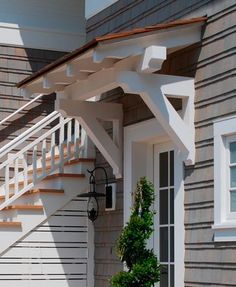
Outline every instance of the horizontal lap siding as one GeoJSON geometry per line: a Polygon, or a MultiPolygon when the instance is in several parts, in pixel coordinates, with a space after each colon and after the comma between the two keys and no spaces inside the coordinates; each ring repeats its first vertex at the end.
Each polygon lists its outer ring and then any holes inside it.
{"type": "Polygon", "coordinates": [[[85,200],[75,199],[58,211],[42,224],[33,230],[23,239],[18,242],[0,257],[0,286],[9,287],[13,286],[32,287],[42,286],[42,284],[47,284],[47,286],[72,287],[87,287],[87,266],[88,250],[87,246],[88,238],[88,232],[86,210],[86,204],[85,200]]]}
{"type": "MultiPolygon", "coordinates": [[[[23,48],[10,46],[0,45],[0,120],[2,120],[29,101],[24,99],[19,95],[19,91],[16,87],[16,84],[20,81],[56,59],[65,53],[49,51],[23,48]]],[[[54,104],[55,96],[49,96],[37,101],[17,115],[8,122],[4,123],[0,128],[0,148],[36,123],[54,110],[54,104]]]]}
{"type": "Polygon", "coordinates": [[[184,55],[181,55],[182,59],[181,63],[173,60],[173,65],[181,67],[176,70],[177,74],[188,75],[194,72],[196,89],[195,108],[196,148],[196,163],[194,167],[186,168],[185,177],[185,242],[186,246],[185,251],[185,287],[216,286],[236,286],[236,243],[222,244],[218,244],[214,242],[214,234],[212,227],[214,220],[214,168],[213,145],[213,122],[217,119],[233,115],[236,115],[236,91],[235,87],[236,63],[236,51],[235,44],[236,36],[235,32],[236,28],[236,4],[226,7],[218,2],[218,6],[222,5],[219,13],[208,14],[209,19],[203,34],[202,46],[186,50],[184,55]],[[192,64],[185,64],[191,59],[194,54],[198,56],[195,60],[190,61],[192,64]]]}
{"type": "MultiPolygon", "coordinates": [[[[105,198],[99,198],[99,215],[94,224],[95,230],[95,254],[94,258],[95,262],[95,287],[106,287],[110,286],[109,280],[113,274],[122,270],[122,265],[119,261],[116,255],[116,249],[115,245],[118,238],[122,229],[123,223],[123,195],[122,182],[120,179],[116,184],[116,209],[113,211],[105,211],[105,198]]],[[[108,182],[115,182],[115,180],[111,169],[99,151],[97,149],[96,154],[96,166],[102,166],[106,169],[108,176],[108,182]]],[[[96,175],[97,185],[97,192],[104,193],[104,173],[98,170],[96,175]]],[[[109,134],[111,132],[110,125],[105,124],[105,127],[109,134]]]]}
{"type": "MultiPolygon", "coordinates": [[[[209,18],[203,33],[202,42],[171,56],[163,68],[163,72],[172,74],[195,77],[196,94],[195,99],[196,162],[195,166],[186,168],[185,175],[185,287],[201,287],[210,286],[231,287],[236,286],[236,243],[215,243],[212,229],[214,209],[214,188],[213,127],[213,121],[219,118],[236,114],[236,101],[235,74],[236,59],[235,54],[236,32],[235,20],[236,3],[232,0],[223,1],[219,0],[212,1],[196,0],[192,1],[180,0],[158,1],[132,0],[126,1],[120,0],[89,20],[87,24],[88,39],[110,32],[125,30],[177,19],[182,17],[186,18],[202,16],[207,14],[209,18]]],[[[105,224],[97,228],[96,263],[96,286],[109,286],[106,281],[111,269],[105,268],[104,262],[113,268],[112,273],[116,271],[116,262],[110,259],[113,255],[106,246],[104,247],[99,239],[103,232],[107,232],[107,238],[111,238],[110,232],[117,233],[115,222],[111,221],[110,227],[105,224]]],[[[132,95],[125,95],[120,91],[119,95],[113,92],[107,94],[111,101],[121,102],[124,106],[124,126],[153,117],[139,97],[132,95]]],[[[109,220],[106,216],[103,221],[109,220]]]]}

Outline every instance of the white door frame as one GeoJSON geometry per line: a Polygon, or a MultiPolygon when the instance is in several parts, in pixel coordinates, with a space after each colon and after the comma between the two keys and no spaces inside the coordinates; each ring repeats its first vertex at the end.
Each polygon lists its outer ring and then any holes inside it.
{"type": "MultiPolygon", "coordinates": [[[[135,124],[124,128],[124,224],[128,221],[130,214],[132,203],[132,193],[135,189],[137,180],[142,176],[146,176],[150,181],[154,182],[154,144],[158,144],[170,141],[170,139],[158,122],[156,118],[150,120],[135,124]]],[[[175,164],[174,162],[175,175],[174,179],[175,183],[175,287],[184,287],[184,210],[184,198],[183,165],[184,158],[176,147],[172,146],[175,152],[175,164]]],[[[154,236],[153,239],[150,243],[150,247],[154,248],[154,236]]]]}

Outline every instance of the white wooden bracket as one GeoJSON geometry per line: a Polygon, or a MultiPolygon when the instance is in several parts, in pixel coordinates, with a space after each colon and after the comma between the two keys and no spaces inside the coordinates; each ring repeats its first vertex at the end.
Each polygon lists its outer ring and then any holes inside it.
{"type": "Polygon", "coordinates": [[[69,96],[74,99],[84,99],[89,98],[101,93],[106,92],[113,88],[122,87],[125,93],[139,94],[172,140],[182,153],[185,160],[185,165],[190,165],[194,164],[195,158],[195,141],[194,137],[195,133],[194,126],[194,79],[185,77],[156,74],[148,74],[131,71],[116,71],[113,69],[112,69],[99,72],[89,76],[87,80],[82,83],[78,83],[69,87],[67,91],[69,96]],[[182,114],[179,114],[169,102],[168,97],[173,97],[182,99],[183,107],[182,114]]]}
{"type": "Polygon", "coordinates": [[[72,100],[62,99],[57,99],[56,108],[61,113],[65,116],[70,117],[77,118],[83,128],[86,132],[89,137],[92,141],[97,147],[113,169],[113,172],[117,179],[122,177],[122,133],[123,113],[122,104],[111,103],[93,102],[72,100]],[[110,136],[99,121],[99,119],[113,122],[113,139],[110,136]]]}
{"type": "Polygon", "coordinates": [[[139,74],[135,72],[124,72],[119,74],[117,81],[118,81],[126,93],[134,93],[139,94],[172,140],[182,153],[185,160],[185,165],[193,165],[195,162],[195,140],[194,117],[194,96],[195,92],[194,87],[194,78],[155,74],[139,74]],[[179,114],[169,102],[168,97],[178,98],[182,99],[183,107],[182,114],[179,114]]]}
{"type": "Polygon", "coordinates": [[[166,47],[156,46],[150,46],[146,48],[142,57],[139,70],[141,72],[148,73],[152,73],[157,71],[161,69],[163,62],[166,60],[167,56],[167,51],[166,47]]]}

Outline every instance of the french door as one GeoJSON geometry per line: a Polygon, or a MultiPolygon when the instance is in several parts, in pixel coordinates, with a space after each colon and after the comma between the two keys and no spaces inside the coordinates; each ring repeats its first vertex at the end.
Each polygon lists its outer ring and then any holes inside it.
{"type": "Polygon", "coordinates": [[[178,287],[175,282],[175,272],[176,254],[175,250],[176,246],[175,241],[175,212],[176,205],[175,203],[176,189],[175,185],[176,181],[175,170],[176,165],[175,162],[175,152],[172,146],[168,143],[166,144],[154,145],[154,183],[156,195],[155,200],[155,207],[156,213],[154,221],[154,249],[157,254],[162,267],[161,272],[161,279],[158,287],[178,287]]]}

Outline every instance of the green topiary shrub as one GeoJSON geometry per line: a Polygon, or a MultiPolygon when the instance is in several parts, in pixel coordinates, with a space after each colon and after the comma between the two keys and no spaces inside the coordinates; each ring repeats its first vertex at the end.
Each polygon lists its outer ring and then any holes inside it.
{"type": "Polygon", "coordinates": [[[138,182],[135,194],[135,200],[130,219],[124,228],[117,243],[117,252],[121,261],[125,263],[127,270],[119,273],[112,277],[111,282],[111,287],[153,287],[155,282],[159,282],[160,278],[160,266],[158,261],[152,250],[147,249],[146,246],[147,241],[153,232],[153,220],[154,212],[151,207],[154,200],[154,189],[152,184],[144,177],[138,182]]]}

